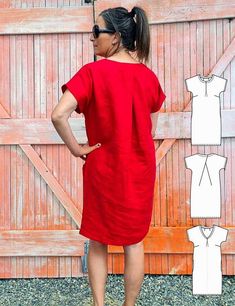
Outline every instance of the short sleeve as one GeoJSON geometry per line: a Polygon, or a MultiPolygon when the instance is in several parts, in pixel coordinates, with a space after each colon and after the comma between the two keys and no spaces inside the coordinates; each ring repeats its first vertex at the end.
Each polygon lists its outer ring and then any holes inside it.
{"type": "Polygon", "coordinates": [[[184,158],[185,162],[185,167],[188,169],[192,169],[193,168],[193,164],[194,156],[189,156],[184,158]]]}
{"type": "Polygon", "coordinates": [[[92,79],[91,74],[89,70],[88,65],[84,65],[84,66],[80,68],[78,72],[66,83],[61,86],[61,89],[63,93],[64,93],[67,88],[71,92],[75,98],[77,102],[77,108],[74,110],[78,113],[84,113],[89,102],[92,96],[92,79]]]}
{"type": "Polygon", "coordinates": [[[217,155],[216,158],[216,164],[218,165],[219,169],[225,169],[227,160],[227,158],[223,156],[217,155]]]}
{"type": "Polygon", "coordinates": [[[155,91],[155,95],[151,109],[151,113],[153,113],[159,111],[162,105],[164,100],[165,100],[166,96],[162,89],[160,84],[157,78],[156,77],[157,82],[156,83],[154,93],[155,91]]]}
{"type": "Polygon", "coordinates": [[[193,92],[193,89],[194,77],[190,77],[192,78],[185,79],[185,83],[186,85],[187,91],[193,92]]]}
{"type": "Polygon", "coordinates": [[[191,229],[186,230],[188,239],[189,241],[194,242],[194,228],[189,228],[191,229]]]}
{"type": "Polygon", "coordinates": [[[223,242],[225,242],[227,239],[228,231],[229,230],[224,228],[218,227],[217,242],[219,245],[223,242]]]}
{"type": "Polygon", "coordinates": [[[227,84],[227,79],[220,77],[218,77],[218,88],[217,86],[218,94],[221,94],[219,93],[224,92],[227,84]]]}

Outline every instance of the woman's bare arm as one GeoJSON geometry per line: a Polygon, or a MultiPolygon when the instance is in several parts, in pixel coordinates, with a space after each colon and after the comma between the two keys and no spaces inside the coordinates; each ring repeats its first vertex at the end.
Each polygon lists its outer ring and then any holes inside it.
{"type": "Polygon", "coordinates": [[[68,119],[71,114],[77,107],[77,102],[75,98],[69,90],[66,90],[61,98],[59,102],[53,110],[51,116],[51,120],[56,130],[70,151],[75,157],[80,157],[85,160],[84,156],[97,148],[98,148],[98,144],[91,146],[87,144],[83,145],[79,145],[76,139],[73,134],[70,126],[68,122],[68,119]]]}
{"type": "Polygon", "coordinates": [[[78,144],[76,139],[73,134],[70,126],[68,122],[68,119],[72,112],[76,109],[77,105],[77,102],[73,95],[67,90],[66,90],[61,98],[59,102],[53,110],[53,111],[51,115],[51,120],[56,130],[68,148],[74,156],[79,156],[79,144],[78,144]]]}

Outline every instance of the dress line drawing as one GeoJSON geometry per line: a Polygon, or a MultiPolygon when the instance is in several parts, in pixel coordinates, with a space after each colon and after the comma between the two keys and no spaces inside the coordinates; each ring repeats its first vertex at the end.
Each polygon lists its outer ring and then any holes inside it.
{"type": "Polygon", "coordinates": [[[192,287],[193,294],[207,295],[208,294],[222,294],[222,281],[221,258],[221,243],[227,240],[228,230],[219,226],[215,225],[208,227],[198,225],[187,230],[188,240],[194,243],[193,260],[192,287]]]}
{"type": "Polygon", "coordinates": [[[208,154],[203,154],[197,153],[190,156],[185,157],[185,165],[187,169],[190,169],[192,173],[191,177],[190,200],[190,213],[192,218],[221,218],[221,194],[220,171],[221,169],[225,169],[227,161],[227,158],[214,153],[208,154]]]}
{"type": "Polygon", "coordinates": [[[220,93],[225,91],[227,79],[218,76],[213,74],[211,77],[205,77],[198,74],[185,80],[187,91],[190,91],[192,94],[192,101],[191,124],[191,145],[221,145],[222,129],[221,116],[220,97],[220,93]]]}
{"type": "MultiPolygon", "coordinates": [[[[224,92],[227,84],[227,79],[213,74],[207,77],[197,74],[185,80],[187,91],[192,92],[191,119],[191,145],[221,145],[222,135],[221,108],[221,104],[220,93],[224,92]]],[[[209,295],[222,293],[221,245],[221,243],[227,240],[228,230],[216,225],[209,227],[198,225],[187,230],[188,240],[194,244],[193,257],[192,290],[193,294],[209,295]]],[[[186,168],[191,170],[190,202],[190,212],[191,218],[221,218],[221,193],[220,170],[226,168],[227,158],[214,153],[206,154],[197,153],[190,156],[185,156],[185,164],[186,168]]]]}

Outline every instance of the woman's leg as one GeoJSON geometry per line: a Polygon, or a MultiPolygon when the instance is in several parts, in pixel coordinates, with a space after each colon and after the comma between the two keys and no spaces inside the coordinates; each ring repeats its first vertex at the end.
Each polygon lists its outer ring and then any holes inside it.
{"type": "Polygon", "coordinates": [[[90,241],[87,260],[88,262],[88,275],[89,283],[91,287],[93,298],[93,306],[104,306],[105,293],[105,289],[107,277],[108,270],[107,263],[107,245],[101,243],[97,241],[91,240],[90,241]]]}
{"type": "Polygon", "coordinates": [[[134,306],[135,304],[136,298],[138,297],[144,277],[144,252],[143,241],[139,242],[139,243],[127,246],[123,246],[124,250],[125,262],[124,274],[125,296],[125,301],[123,305],[124,306],[134,306]]]}

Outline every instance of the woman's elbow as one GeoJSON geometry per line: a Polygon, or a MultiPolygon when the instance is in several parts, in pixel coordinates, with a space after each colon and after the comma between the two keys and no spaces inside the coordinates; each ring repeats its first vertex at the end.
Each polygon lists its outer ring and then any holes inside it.
{"type": "Polygon", "coordinates": [[[54,122],[55,122],[61,119],[61,115],[56,112],[52,112],[51,115],[51,121],[54,122]]]}
{"type": "Polygon", "coordinates": [[[62,120],[67,118],[68,116],[68,114],[64,111],[62,111],[62,109],[58,107],[54,107],[56,108],[52,111],[51,116],[51,121],[54,122],[62,120]]]}

